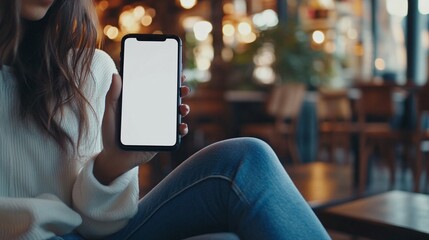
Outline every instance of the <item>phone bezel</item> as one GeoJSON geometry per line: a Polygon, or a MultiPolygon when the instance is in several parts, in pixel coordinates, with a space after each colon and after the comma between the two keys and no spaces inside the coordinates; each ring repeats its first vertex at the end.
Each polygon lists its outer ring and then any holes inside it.
{"type": "Polygon", "coordinates": [[[176,150],[180,147],[181,138],[178,127],[181,122],[181,115],[179,109],[181,103],[180,90],[181,86],[182,56],[182,43],[181,39],[177,36],[172,34],[128,34],[122,37],[121,43],[120,64],[120,70],[119,72],[123,82],[124,54],[125,40],[130,38],[134,38],[140,41],[164,41],[167,39],[174,39],[178,44],[177,62],[178,66],[177,79],[177,105],[176,112],[177,118],[176,123],[176,140],[174,145],[163,146],[153,145],[128,145],[124,144],[121,140],[122,114],[122,98],[123,90],[122,88],[119,100],[119,113],[118,130],[118,143],[121,149],[125,150],[138,151],[171,151],[176,150]]]}

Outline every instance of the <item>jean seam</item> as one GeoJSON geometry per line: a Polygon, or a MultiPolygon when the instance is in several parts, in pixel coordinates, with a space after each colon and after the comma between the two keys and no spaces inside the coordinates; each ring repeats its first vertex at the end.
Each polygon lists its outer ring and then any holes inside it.
{"type": "Polygon", "coordinates": [[[244,194],[240,189],[236,183],[232,180],[231,183],[231,187],[232,189],[239,198],[244,200],[247,205],[250,206],[250,202],[249,202],[244,194]]]}
{"type": "MultiPolygon", "coordinates": [[[[248,200],[244,194],[240,189],[238,185],[236,183],[236,178],[240,169],[244,163],[245,157],[246,156],[242,155],[238,166],[235,170],[235,172],[231,180],[232,188],[236,194],[239,198],[244,199],[247,205],[250,206],[250,201],[248,201],[248,200]]],[[[243,154],[246,151],[242,151],[243,154]]]]}
{"type": "MultiPolygon", "coordinates": [[[[231,183],[233,191],[237,193],[236,194],[240,196],[244,196],[238,188],[230,178],[222,175],[211,175],[200,179],[185,187],[179,191],[175,193],[170,197],[164,201],[160,204],[158,206],[155,210],[153,210],[151,214],[149,214],[140,224],[139,223],[135,229],[134,227],[134,231],[130,232],[124,239],[128,239],[143,225],[162,207],[167,203],[176,197],[180,194],[198,184],[206,180],[213,178],[217,178],[225,180],[231,183]]],[[[244,198],[247,204],[248,204],[248,202],[246,198],[244,198]]]]}

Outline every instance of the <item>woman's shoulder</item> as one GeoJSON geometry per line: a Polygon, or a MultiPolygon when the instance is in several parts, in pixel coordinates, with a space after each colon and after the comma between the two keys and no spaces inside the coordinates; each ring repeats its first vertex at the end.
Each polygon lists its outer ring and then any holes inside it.
{"type": "Polygon", "coordinates": [[[93,60],[92,70],[96,72],[99,71],[109,71],[110,73],[117,72],[117,69],[115,64],[111,56],[104,51],[100,49],[95,49],[93,60]]]}
{"type": "Polygon", "coordinates": [[[94,54],[92,63],[91,68],[91,74],[94,80],[95,85],[96,83],[96,88],[101,90],[101,94],[102,93],[106,91],[110,85],[110,83],[112,76],[112,74],[117,73],[118,73],[115,63],[109,54],[108,54],[102,50],[98,49],[96,49],[94,54]]]}

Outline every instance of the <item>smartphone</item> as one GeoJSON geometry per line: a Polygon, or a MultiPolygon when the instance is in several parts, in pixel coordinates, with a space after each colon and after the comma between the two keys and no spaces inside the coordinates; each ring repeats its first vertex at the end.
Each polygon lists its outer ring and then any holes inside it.
{"type": "Polygon", "coordinates": [[[119,143],[121,148],[128,150],[168,151],[177,149],[181,143],[178,128],[181,119],[179,110],[180,98],[182,51],[182,42],[179,37],[172,35],[150,34],[128,34],[123,37],[121,43],[121,62],[120,72],[123,83],[120,101],[120,118],[119,143]]]}

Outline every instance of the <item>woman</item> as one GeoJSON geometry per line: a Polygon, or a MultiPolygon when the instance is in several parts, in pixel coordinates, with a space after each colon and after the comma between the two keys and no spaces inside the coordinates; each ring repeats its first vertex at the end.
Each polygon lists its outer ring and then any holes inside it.
{"type": "MultiPolygon", "coordinates": [[[[97,36],[91,2],[86,0],[2,0],[0,4],[0,212],[0,239],[178,239],[203,233],[225,231],[235,232],[243,239],[322,239],[329,238],[322,226],[291,182],[272,150],[264,143],[256,139],[246,138],[228,140],[214,144],[197,153],[176,169],[152,191],[139,201],[138,192],[137,166],[150,160],[155,153],[141,152],[126,152],[119,149],[115,143],[116,109],[121,87],[121,80],[110,57],[100,50],[95,50],[97,36]]],[[[185,117],[189,111],[188,105],[181,105],[180,112],[185,117]]],[[[181,124],[179,128],[181,135],[187,134],[187,124],[181,124]]],[[[190,89],[183,86],[181,95],[186,96],[190,89]]]]}

